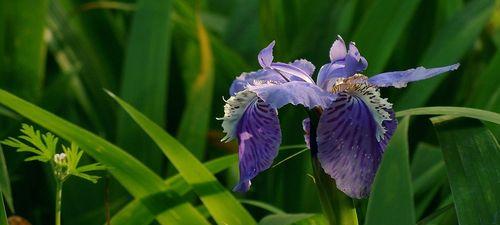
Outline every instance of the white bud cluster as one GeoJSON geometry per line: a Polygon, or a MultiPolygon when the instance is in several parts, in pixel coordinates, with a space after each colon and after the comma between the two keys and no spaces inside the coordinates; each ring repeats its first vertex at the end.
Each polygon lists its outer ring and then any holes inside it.
{"type": "Polygon", "coordinates": [[[66,155],[65,153],[61,153],[59,154],[55,154],[54,157],[54,162],[58,165],[65,165],[67,164],[67,160],[66,155]]]}

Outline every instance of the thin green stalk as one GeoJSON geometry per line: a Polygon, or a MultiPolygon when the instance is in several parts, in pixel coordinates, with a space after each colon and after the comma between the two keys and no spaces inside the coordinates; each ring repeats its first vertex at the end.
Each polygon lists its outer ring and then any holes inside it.
{"type": "Polygon", "coordinates": [[[55,225],[61,225],[61,213],[62,195],[62,181],[58,181],[60,180],[56,181],[56,187],[55,206],[55,225]]]}
{"type": "Polygon", "coordinates": [[[317,153],[316,130],[318,122],[318,113],[310,112],[310,118],[311,122],[310,129],[310,144],[312,165],[316,186],[318,190],[320,201],[324,214],[330,225],[358,225],[356,210],[353,200],[342,192],[337,189],[335,182],[329,175],[324,172],[317,157],[317,153]]]}

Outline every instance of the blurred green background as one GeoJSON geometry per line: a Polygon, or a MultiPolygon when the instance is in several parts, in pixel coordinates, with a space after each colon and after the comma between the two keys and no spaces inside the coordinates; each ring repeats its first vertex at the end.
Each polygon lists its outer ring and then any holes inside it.
{"type": "MultiPolygon", "coordinates": [[[[464,106],[500,112],[500,1],[486,0],[314,0],[207,0],[193,1],[171,0],[104,1],[70,0],[0,0],[0,88],[7,90],[118,145],[163,177],[175,174],[175,170],[150,139],[102,89],[107,89],[121,97],[164,128],[202,161],[237,152],[236,143],[223,144],[218,141],[223,137],[220,121],[214,119],[223,115],[223,96],[228,97],[228,90],[232,80],[241,73],[258,70],[257,53],[272,40],[276,40],[275,61],[287,62],[300,58],[309,59],[317,68],[329,61],[328,52],[337,35],[355,42],[369,64],[366,74],[370,76],[384,71],[403,70],[420,66],[432,67],[461,62],[460,70],[411,85],[404,89],[382,90],[398,110],[424,106],[464,106]]],[[[263,173],[254,180],[251,191],[242,197],[267,203],[290,213],[315,213],[321,211],[314,184],[307,174],[311,173],[309,154],[301,154],[263,173]]],[[[39,163],[25,163],[23,155],[4,149],[14,201],[15,212],[35,224],[51,224],[53,216],[53,182],[48,168],[39,163]]],[[[110,174],[102,173],[103,178],[95,185],[75,179],[69,180],[64,189],[63,222],[72,225],[104,224],[108,209],[111,216],[133,199],[110,174]]],[[[432,126],[424,116],[412,121],[409,134],[412,175],[419,175],[421,168],[441,160],[432,126]]],[[[427,216],[451,195],[445,176],[439,176],[422,196],[416,195],[417,219],[427,216]]],[[[301,121],[307,116],[302,110],[285,106],[280,112],[284,145],[303,144],[301,121]]],[[[0,139],[17,135],[23,118],[0,105],[0,139]]],[[[235,165],[231,170],[217,176],[229,189],[237,182],[237,169],[235,165]]],[[[253,216],[260,218],[269,212],[258,207],[247,205],[253,216]]],[[[490,126],[498,138],[498,126],[490,126]]],[[[277,162],[293,152],[278,156],[277,162]]],[[[356,203],[366,206],[366,200],[356,203]]],[[[450,224],[457,223],[452,216],[450,224]]]]}

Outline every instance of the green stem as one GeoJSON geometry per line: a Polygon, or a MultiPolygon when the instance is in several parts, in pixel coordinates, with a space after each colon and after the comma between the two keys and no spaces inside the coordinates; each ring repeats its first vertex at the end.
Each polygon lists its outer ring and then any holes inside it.
{"type": "Polygon", "coordinates": [[[56,190],[55,209],[55,225],[61,225],[61,213],[62,195],[62,182],[60,181],[56,181],[56,190]]]}
{"type": "Polygon", "coordinates": [[[319,118],[319,113],[311,112],[309,113],[311,122],[310,127],[310,141],[311,157],[315,183],[319,193],[320,201],[324,214],[330,225],[358,225],[356,210],[353,200],[342,192],[337,189],[335,182],[329,175],[324,172],[317,157],[316,130],[319,118]]]}

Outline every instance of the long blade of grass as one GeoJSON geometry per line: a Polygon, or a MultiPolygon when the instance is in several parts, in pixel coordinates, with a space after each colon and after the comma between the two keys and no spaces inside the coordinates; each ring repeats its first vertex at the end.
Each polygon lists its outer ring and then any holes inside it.
{"type": "Polygon", "coordinates": [[[495,83],[497,84],[500,80],[498,75],[498,71],[500,71],[500,51],[497,51],[496,53],[490,61],[486,69],[479,75],[478,79],[479,79],[470,95],[468,100],[468,104],[472,107],[481,108],[490,110],[494,110],[498,112],[499,107],[498,105],[500,97],[500,85],[490,85],[495,83]]]}
{"type": "Polygon", "coordinates": [[[193,189],[210,212],[216,222],[230,224],[255,224],[254,220],[251,216],[232,195],[225,189],[202,163],[180,143],[167,133],[163,129],[127,103],[111,93],[109,93],[132,118],[154,141],[161,149],[180,174],[193,189]]]}
{"type": "Polygon", "coordinates": [[[7,217],[5,208],[4,204],[3,197],[2,193],[0,193],[0,225],[9,225],[8,220],[7,222],[7,217]]]}
{"type": "Polygon", "coordinates": [[[371,195],[368,204],[368,208],[366,218],[365,225],[376,225],[380,224],[389,225],[411,225],[415,224],[415,218],[413,196],[409,163],[408,131],[409,121],[409,117],[405,117],[398,126],[396,131],[386,150],[372,187],[371,195]]]}
{"type": "Polygon", "coordinates": [[[478,120],[467,118],[454,119],[450,120],[442,117],[433,117],[431,120],[436,130],[441,146],[454,201],[458,220],[461,225],[488,225],[497,223],[500,210],[500,170],[497,163],[500,162],[500,148],[498,142],[490,131],[478,120]]]}
{"type": "Polygon", "coordinates": [[[270,215],[263,218],[259,223],[259,225],[314,225],[326,225],[327,223],[323,215],[319,214],[308,214],[305,213],[301,214],[280,214],[270,215]]]}
{"type": "Polygon", "coordinates": [[[200,65],[199,72],[194,81],[189,82],[192,84],[185,90],[188,90],[188,99],[186,108],[183,114],[178,133],[178,140],[199,159],[202,159],[206,142],[206,135],[208,130],[211,117],[211,109],[214,81],[214,71],[213,58],[209,36],[201,20],[198,11],[196,18],[198,41],[200,61],[200,65]]]}
{"type": "Polygon", "coordinates": [[[406,1],[392,0],[375,0],[372,4],[361,21],[354,34],[353,41],[356,41],[359,49],[362,49],[362,54],[366,57],[369,62],[369,67],[367,68],[368,74],[373,74],[381,72],[388,60],[404,30],[413,16],[421,0],[410,0],[406,1]]]}
{"type": "Polygon", "coordinates": [[[16,43],[9,46],[9,50],[5,56],[9,63],[5,65],[5,70],[0,76],[0,88],[5,88],[29,99],[34,100],[40,97],[43,82],[44,78],[46,49],[43,40],[43,32],[47,10],[48,0],[31,1],[29,0],[21,0],[17,1],[4,1],[5,7],[1,9],[6,13],[6,20],[9,30],[4,33],[5,43],[16,43]]]}
{"type": "MultiPolygon", "coordinates": [[[[169,17],[170,19],[171,0],[165,0],[160,1],[154,0],[140,0],[137,4],[137,9],[134,15],[132,26],[126,53],[123,78],[121,85],[120,96],[143,112],[154,121],[164,127],[165,119],[165,112],[167,93],[169,51],[171,34],[169,17]]],[[[118,114],[117,135],[117,142],[119,146],[127,146],[129,153],[130,153],[155,171],[160,171],[162,160],[161,154],[148,139],[138,126],[134,124],[126,114],[119,110],[118,114]]]]}
{"type": "MultiPolygon", "coordinates": [[[[469,2],[462,10],[455,14],[437,35],[422,58],[421,63],[424,66],[441,66],[456,63],[466,52],[477,38],[492,13],[494,0],[479,0],[469,2]]],[[[446,76],[442,75],[431,79],[418,82],[410,85],[395,105],[398,110],[422,106],[426,103],[446,76]]]]}
{"type": "Polygon", "coordinates": [[[396,113],[397,117],[409,116],[418,115],[450,115],[455,116],[468,117],[490,122],[500,124],[500,114],[498,113],[477,109],[461,107],[423,107],[419,108],[416,108],[400,111],[396,113]]]}
{"type": "Polygon", "coordinates": [[[15,212],[12,195],[9,176],[5,159],[1,145],[0,146],[0,191],[3,195],[11,212],[15,212]]]}
{"type": "MultiPolygon", "coordinates": [[[[112,224],[129,225],[145,225],[150,224],[154,220],[155,216],[148,211],[147,210],[144,205],[141,204],[142,199],[135,199],[112,217],[112,221],[111,219],[112,224]]],[[[235,154],[222,157],[209,161],[204,164],[211,173],[216,174],[230,168],[238,162],[238,156],[235,154]]],[[[165,180],[164,183],[171,189],[177,192],[181,195],[188,193],[191,189],[190,185],[183,179],[181,175],[177,174],[165,180]]],[[[289,146],[284,146],[280,147],[280,152],[292,149],[302,148],[306,146],[303,145],[293,145],[289,146]]]]}
{"type": "MultiPolygon", "coordinates": [[[[159,193],[165,190],[165,186],[160,177],[123,150],[92,133],[79,127],[5,91],[0,89],[0,103],[27,118],[65,139],[75,143],[91,156],[98,161],[109,168],[110,172],[134,197],[139,198],[150,195],[152,193],[159,193]]],[[[184,201],[175,193],[164,194],[165,203],[169,203],[169,209],[157,217],[160,224],[209,224],[192,206],[184,201]]],[[[151,204],[147,206],[148,210],[153,211],[162,205],[151,204]]]]}

